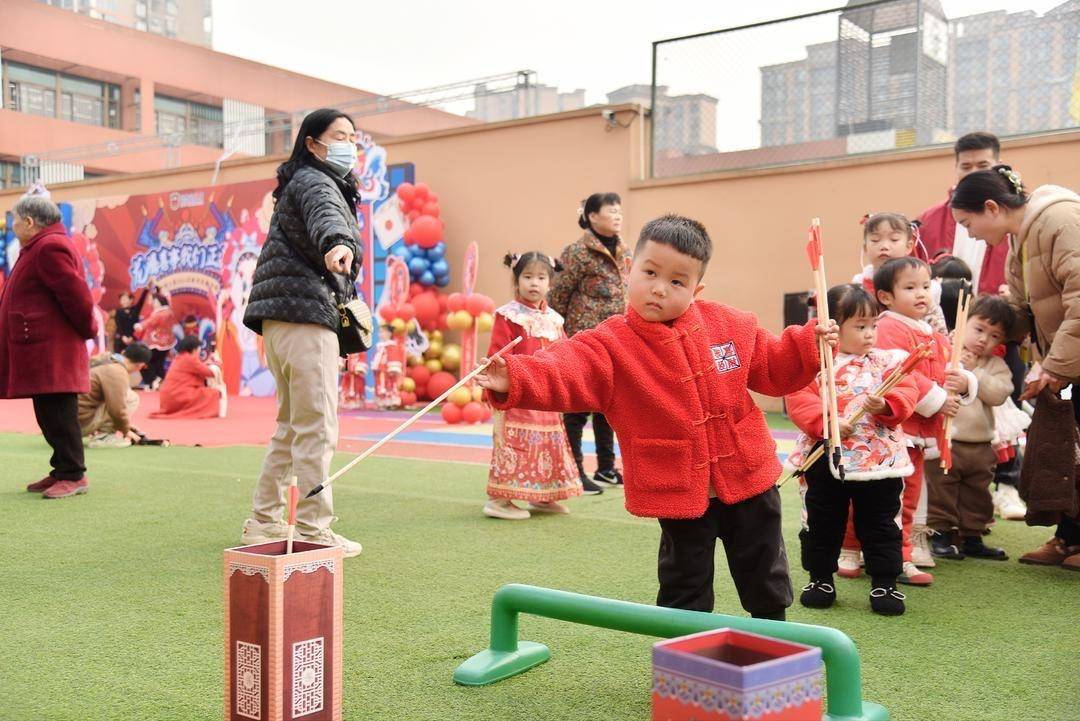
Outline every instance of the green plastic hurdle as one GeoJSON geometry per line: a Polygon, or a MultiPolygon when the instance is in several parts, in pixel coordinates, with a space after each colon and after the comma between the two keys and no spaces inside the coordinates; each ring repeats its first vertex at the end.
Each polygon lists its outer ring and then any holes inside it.
{"type": "Polygon", "coordinates": [[[671,638],[725,627],[752,632],[821,648],[826,671],[827,709],[822,721],[888,721],[889,715],[883,706],[862,700],[860,659],[853,641],[845,633],[832,628],[796,623],[739,617],[659,607],[520,584],[507,584],[497,591],[492,602],[490,646],[462,663],[452,675],[456,683],[469,686],[487,685],[524,672],[550,659],[550,650],[543,644],[518,640],[518,616],[525,613],[571,622],[661,638],[671,638]]]}

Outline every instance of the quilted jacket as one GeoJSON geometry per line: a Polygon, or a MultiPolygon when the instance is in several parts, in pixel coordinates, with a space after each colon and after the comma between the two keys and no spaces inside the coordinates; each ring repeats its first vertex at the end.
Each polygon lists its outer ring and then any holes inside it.
{"type": "Polygon", "coordinates": [[[268,320],[321,325],[335,331],[338,321],[336,306],[325,276],[324,255],[337,245],[345,245],[354,253],[353,276],[359,271],[361,252],[360,237],[354,207],[346,198],[347,187],[328,172],[312,165],[299,168],[284,189],[276,205],[267,236],[258,260],[244,321],[246,326],[261,334],[263,321],[268,320]]]}
{"type": "Polygon", "coordinates": [[[548,295],[548,305],[565,318],[565,331],[569,337],[580,331],[595,327],[608,318],[626,311],[628,282],[631,254],[625,243],[618,238],[614,257],[591,231],[586,231],[582,237],[565,248],[560,259],[565,270],[556,274],[548,295]]]}

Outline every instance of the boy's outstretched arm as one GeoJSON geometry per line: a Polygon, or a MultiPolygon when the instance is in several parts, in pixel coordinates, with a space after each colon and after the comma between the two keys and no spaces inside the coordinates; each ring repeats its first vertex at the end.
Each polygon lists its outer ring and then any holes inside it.
{"type": "Polygon", "coordinates": [[[813,320],[802,326],[792,326],[785,329],[778,338],[762,328],[757,329],[748,381],[749,389],[762,394],[777,397],[796,392],[809,384],[820,369],[820,361],[818,353],[818,335],[824,336],[832,349],[838,342],[838,325],[830,319],[828,329],[819,328],[817,320],[813,320]]]}
{"type": "Polygon", "coordinates": [[[488,390],[489,401],[494,408],[501,410],[512,408],[559,412],[603,412],[609,405],[614,382],[614,366],[610,355],[594,331],[583,331],[569,340],[561,341],[536,354],[510,356],[497,359],[482,373],[476,377],[480,386],[488,390]]]}

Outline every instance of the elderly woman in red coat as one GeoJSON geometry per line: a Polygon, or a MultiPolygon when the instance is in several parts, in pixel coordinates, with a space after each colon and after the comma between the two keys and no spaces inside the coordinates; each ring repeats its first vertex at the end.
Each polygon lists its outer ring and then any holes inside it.
{"type": "Polygon", "coordinates": [[[29,492],[42,492],[45,498],[59,498],[85,493],[88,487],[77,407],[77,394],[89,392],[89,364],[86,341],[96,335],[92,298],[74,245],[65,232],[59,208],[47,198],[39,195],[22,197],[13,208],[13,229],[21,244],[20,254],[0,295],[0,399],[31,397],[37,421],[52,450],[50,475],[26,487],[29,492]]]}
{"type": "Polygon", "coordinates": [[[197,352],[202,343],[196,336],[185,336],[177,346],[177,354],[170,367],[160,388],[159,411],[150,415],[154,418],[188,418],[192,419],[226,417],[226,397],[224,384],[219,371],[203,362],[197,352]]]}

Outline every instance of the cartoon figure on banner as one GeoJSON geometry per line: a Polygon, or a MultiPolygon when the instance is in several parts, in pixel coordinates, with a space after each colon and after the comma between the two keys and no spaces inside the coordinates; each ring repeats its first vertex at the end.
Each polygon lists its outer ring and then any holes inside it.
{"type": "MultiPolygon", "coordinates": [[[[226,323],[229,329],[227,339],[240,354],[239,392],[241,396],[267,397],[275,393],[275,385],[272,374],[265,366],[261,337],[242,323],[248,303],[258,254],[258,248],[244,247],[237,250],[235,262],[230,269],[228,286],[221,292],[228,310],[226,323]]],[[[224,359],[225,351],[224,346],[221,351],[224,359]]],[[[222,345],[227,341],[223,334],[222,345]]]]}
{"type": "Polygon", "coordinates": [[[372,204],[378,203],[388,198],[390,186],[387,176],[387,154],[385,148],[375,143],[371,136],[366,133],[360,133],[357,143],[358,147],[358,158],[353,173],[357,177],[361,202],[372,204]]]}
{"type": "Polygon", "coordinates": [[[209,359],[214,350],[215,322],[207,318],[199,318],[193,314],[189,314],[173,327],[173,333],[176,345],[187,336],[197,337],[201,343],[200,358],[205,361],[209,359]]]}
{"type": "Polygon", "coordinates": [[[87,346],[91,357],[110,351],[109,342],[108,317],[101,304],[104,293],[105,266],[102,261],[95,241],[97,230],[93,223],[86,223],[82,230],[71,233],[71,237],[82,261],[85,279],[90,290],[94,305],[92,310],[98,329],[97,337],[87,341],[87,346]]]}

